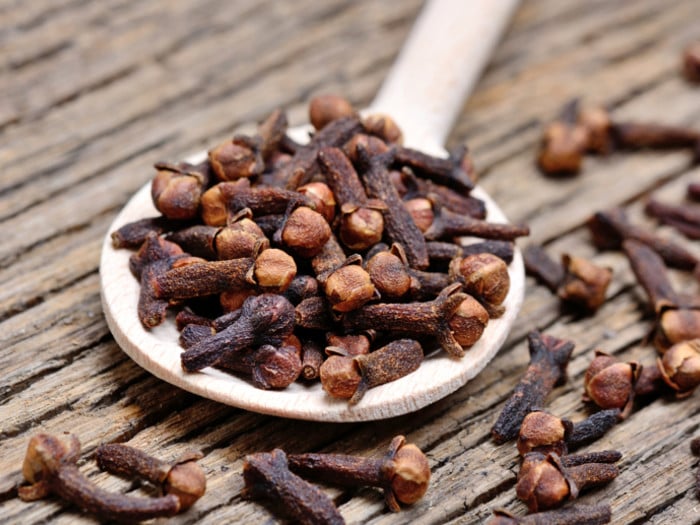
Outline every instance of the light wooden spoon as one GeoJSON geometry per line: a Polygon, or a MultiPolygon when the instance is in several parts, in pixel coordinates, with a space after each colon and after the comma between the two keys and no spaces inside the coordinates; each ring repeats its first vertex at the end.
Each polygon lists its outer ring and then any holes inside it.
{"type": "MultiPolygon", "coordinates": [[[[459,360],[439,351],[427,357],[418,370],[399,380],[369,390],[357,405],[351,407],[346,401],[330,398],[317,382],[312,386],[296,383],[281,391],[267,391],[256,388],[244,380],[211,368],[195,373],[185,373],[181,367],[178,334],[172,319],[151,330],[144,330],[136,314],[140,283],[129,272],[128,261],[131,251],[114,249],[109,234],[104,239],[100,268],[103,309],[112,334],[123,350],[142,367],[171,384],[213,400],[257,412],[299,419],[340,422],[382,419],[415,411],[453,392],[479,373],[494,356],[505,340],[521,306],[524,289],[524,273],[521,255],[517,250],[509,269],[511,284],[503,317],[490,321],[481,339],[459,360]]],[[[465,96],[472,88],[516,5],[518,0],[432,0],[424,7],[395,64],[368,113],[380,112],[391,115],[404,131],[404,144],[432,154],[446,155],[442,146],[463,103],[465,96]]],[[[128,222],[158,215],[150,199],[150,182],[137,192],[118,215],[109,229],[110,233],[128,222]]],[[[506,222],[503,213],[486,193],[477,188],[472,193],[486,202],[489,221],[506,222]]],[[[308,126],[289,132],[297,140],[308,140],[308,126]]],[[[185,160],[196,165],[207,157],[205,151],[185,160]]]]}

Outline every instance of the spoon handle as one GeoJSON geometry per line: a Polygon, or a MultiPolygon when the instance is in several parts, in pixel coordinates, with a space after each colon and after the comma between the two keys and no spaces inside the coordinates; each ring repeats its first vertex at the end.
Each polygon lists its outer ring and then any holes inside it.
{"type": "Polygon", "coordinates": [[[438,154],[444,154],[443,146],[466,97],[477,81],[519,0],[429,0],[422,10],[388,75],[368,111],[390,114],[404,131],[404,142],[406,146],[419,148],[423,151],[438,154]]]}

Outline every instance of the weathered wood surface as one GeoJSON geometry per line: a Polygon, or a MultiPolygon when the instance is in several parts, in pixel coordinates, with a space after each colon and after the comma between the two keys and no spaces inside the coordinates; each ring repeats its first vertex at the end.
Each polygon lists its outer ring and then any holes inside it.
{"type": "MultiPolygon", "coordinates": [[[[616,204],[628,206],[635,220],[644,221],[640,204],[651,191],[671,200],[680,200],[687,182],[700,179],[685,153],[616,155],[606,159],[588,158],[582,176],[559,180],[543,178],[532,163],[542,123],[572,96],[611,106],[617,116],[700,125],[700,92],[678,75],[680,49],[700,32],[696,2],[524,0],[479,87],[462,112],[450,142],[468,141],[486,188],[512,220],[530,222],[533,240],[546,243],[551,252],[590,256],[616,270],[609,301],[592,319],[560,311],[558,300],[529,280],[523,309],[505,348],[480,376],[454,394],[414,414],[372,424],[319,424],[261,416],[201,399],[153,378],[130,361],[112,340],[101,313],[98,279],[99,246],[110,222],[132,193],[151,176],[150,165],[157,160],[181,158],[231,134],[239,126],[258,120],[276,106],[288,107],[294,124],[304,121],[304,105],[312,93],[338,91],[360,106],[369,103],[420,7],[420,2],[132,1],[87,2],[76,0],[22,2],[3,0],[0,4],[0,392],[0,514],[6,523],[93,523],[92,519],[54,500],[27,504],[15,498],[27,439],[36,431],[74,431],[84,444],[84,470],[107,488],[133,490],[130,484],[98,472],[90,455],[101,442],[125,441],[168,459],[191,447],[203,449],[209,489],[191,511],[172,519],[176,523],[266,522],[271,518],[266,508],[240,499],[242,458],[247,453],[281,447],[293,452],[318,450],[366,455],[381,454],[394,434],[402,433],[429,453],[433,476],[431,488],[423,501],[394,515],[385,510],[381,495],[373,490],[344,491],[327,487],[349,523],[479,523],[497,506],[525,513],[513,494],[518,457],[513,443],[496,447],[489,438],[490,428],[528,361],[524,334],[536,327],[577,342],[567,383],[550,398],[549,409],[575,420],[583,417],[582,376],[595,348],[651,364],[655,352],[643,342],[652,321],[625,260],[618,252],[596,253],[582,224],[594,210],[616,204]]],[[[698,461],[689,454],[689,440],[700,428],[698,393],[683,402],[661,399],[644,406],[591,448],[617,448],[624,453],[619,479],[581,499],[611,502],[615,523],[691,523],[700,521],[700,505],[691,492],[698,461]]],[[[697,281],[675,272],[676,282],[697,293],[697,281]]]]}

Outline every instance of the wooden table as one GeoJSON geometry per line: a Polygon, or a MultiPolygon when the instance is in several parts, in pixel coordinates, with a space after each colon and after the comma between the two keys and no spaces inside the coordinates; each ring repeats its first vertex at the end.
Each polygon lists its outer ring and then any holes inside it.
{"type": "MultiPolygon", "coordinates": [[[[583,373],[597,347],[623,359],[652,364],[656,353],[644,340],[652,320],[625,258],[618,252],[598,253],[583,224],[593,211],[622,203],[637,222],[648,222],[640,206],[651,192],[669,201],[681,200],[687,183],[700,177],[686,153],[641,153],[586,159],[582,175],[563,179],[545,178],[532,163],[542,126],[571,97],[609,105],[618,117],[700,125],[700,92],[678,74],[682,46],[700,34],[697,1],[590,1],[524,0],[479,86],[461,113],[449,143],[469,142],[484,186],[514,221],[531,224],[531,241],[543,243],[555,257],[564,252],[588,257],[615,270],[608,301],[593,318],[561,310],[559,300],[529,279],[524,306],[506,346],[480,376],[447,398],[413,414],[377,422],[357,424],[319,424],[258,415],[205,400],[164,383],[139,368],[115,345],[100,307],[98,265],[101,242],[118,210],[152,175],[151,165],[158,160],[175,160],[223,140],[241,126],[259,120],[279,105],[288,108],[293,125],[305,121],[305,104],[313,93],[339,92],[361,107],[371,100],[420,8],[421,2],[271,1],[60,0],[25,2],[2,0],[0,4],[0,309],[0,515],[5,523],[90,523],[94,520],[54,499],[28,504],[15,497],[27,441],[34,433],[71,431],[80,437],[84,450],[82,469],[99,484],[113,490],[134,490],[130,483],[98,472],[90,455],[101,442],[127,442],[168,460],[190,447],[203,450],[208,492],[190,511],[173,519],[177,523],[259,523],[273,520],[267,508],[241,499],[243,455],[280,446],[289,451],[324,451],[378,456],[396,433],[404,434],[428,453],[433,478],[425,499],[395,515],[386,511],[380,491],[326,488],[349,523],[478,523],[500,506],[525,514],[514,489],[519,460],[513,443],[495,446],[488,432],[528,362],[525,333],[536,328],[577,342],[566,383],[551,396],[547,409],[577,421],[587,413],[581,398],[583,373]]],[[[700,426],[697,394],[685,400],[660,399],[640,408],[590,449],[616,448],[624,453],[617,481],[581,499],[611,503],[615,523],[688,523],[700,521],[700,506],[691,489],[698,460],[690,455],[688,443],[700,426]]],[[[686,274],[673,273],[676,284],[697,293],[697,283],[686,274]]],[[[660,227],[661,234],[676,237],[673,231],[660,227]]]]}

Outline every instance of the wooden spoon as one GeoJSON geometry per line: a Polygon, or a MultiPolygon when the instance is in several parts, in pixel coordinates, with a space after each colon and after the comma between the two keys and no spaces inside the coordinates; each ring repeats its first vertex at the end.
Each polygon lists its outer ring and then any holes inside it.
{"type": "MultiPolygon", "coordinates": [[[[140,285],[129,271],[128,261],[131,251],[114,249],[109,233],[104,240],[100,267],[103,310],[112,334],[124,351],[142,367],[171,384],[213,400],[257,412],[293,418],[323,421],[354,421],[382,419],[415,411],[453,392],[479,373],[494,356],[505,340],[521,306],[524,289],[524,273],[521,255],[518,250],[509,268],[511,287],[505,303],[505,315],[490,321],[480,340],[460,360],[440,352],[428,356],[418,370],[399,380],[369,390],[357,405],[351,407],[346,401],[330,398],[317,382],[312,386],[296,383],[282,391],[267,391],[256,388],[243,379],[209,368],[197,373],[185,373],[181,367],[178,334],[172,319],[151,330],[145,330],[139,321],[136,311],[140,285]]],[[[433,154],[447,155],[442,146],[463,103],[465,96],[472,88],[516,5],[518,0],[465,1],[461,0],[432,0],[426,4],[387,79],[367,113],[389,113],[403,129],[405,145],[433,154]]],[[[110,233],[128,222],[158,215],[150,199],[150,182],[137,192],[118,215],[109,229],[110,233]]],[[[477,188],[472,193],[486,202],[489,221],[506,222],[503,213],[486,193],[477,188]]],[[[301,127],[289,132],[297,140],[308,140],[308,127],[301,127]]],[[[193,165],[206,159],[206,151],[185,159],[193,165]]]]}

